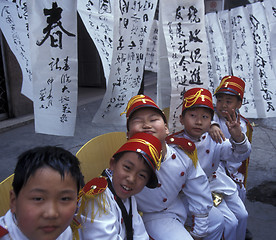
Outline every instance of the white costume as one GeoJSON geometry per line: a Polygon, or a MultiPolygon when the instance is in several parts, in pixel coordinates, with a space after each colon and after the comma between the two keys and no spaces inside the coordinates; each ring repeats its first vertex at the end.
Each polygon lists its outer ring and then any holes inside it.
{"type": "Polygon", "coordinates": [[[212,207],[212,199],[206,176],[199,165],[195,168],[191,159],[179,147],[167,145],[167,154],[166,158],[161,164],[160,170],[156,172],[160,186],[154,189],[144,188],[140,193],[135,196],[138,204],[138,210],[143,212],[143,219],[148,233],[153,239],[160,240],[193,239],[184,227],[187,217],[187,210],[194,214],[194,226],[190,234],[197,236],[205,236],[210,233],[205,239],[220,239],[223,229],[223,218],[221,214],[216,217],[212,226],[208,228],[208,216],[209,212],[212,207]],[[190,209],[186,209],[181,197],[182,194],[187,196],[188,206],[190,209]]]}
{"type": "MultiPolygon", "coordinates": [[[[221,163],[223,167],[227,169],[229,173],[231,178],[237,183],[237,187],[239,195],[242,201],[244,202],[246,197],[246,190],[243,184],[242,184],[244,181],[244,175],[238,171],[239,167],[243,164],[241,162],[237,163],[233,162],[226,161],[228,162],[223,162],[221,163]]],[[[213,122],[214,123],[218,124],[225,137],[229,139],[231,137],[227,127],[226,124],[225,118],[219,118],[219,117],[215,112],[213,122]]],[[[241,117],[240,119],[240,123],[241,129],[244,134],[246,134],[247,130],[247,124],[245,120],[241,117]]]]}
{"type": "MultiPolygon", "coordinates": [[[[237,239],[244,239],[245,235],[244,229],[246,229],[247,219],[248,214],[238,195],[236,185],[223,171],[220,166],[219,168],[220,160],[236,162],[240,162],[249,157],[251,150],[251,145],[246,136],[243,142],[237,144],[233,139],[227,140],[220,144],[215,142],[208,133],[204,133],[198,141],[193,140],[197,148],[199,161],[202,168],[209,179],[211,191],[216,192],[223,193],[225,200],[217,208],[223,213],[225,221],[224,237],[228,240],[237,239]],[[241,221],[238,225],[238,220],[232,212],[233,211],[240,215],[239,217],[241,221]],[[237,213],[238,209],[242,209],[243,211],[237,213]],[[228,201],[230,205],[226,206],[228,201]],[[229,208],[232,207],[232,211],[229,208]]],[[[183,130],[175,137],[182,137],[190,139],[189,136],[183,130]]]]}
{"type": "MultiPolygon", "coordinates": [[[[10,239],[19,240],[28,240],[28,239],[21,231],[18,227],[15,220],[13,215],[10,210],[5,214],[5,215],[0,218],[0,225],[6,229],[7,229],[9,233],[2,237],[1,240],[12,240],[10,239]]],[[[70,227],[70,226],[56,239],[59,240],[72,240],[72,231],[70,227]]]]}
{"type": "MultiPolygon", "coordinates": [[[[93,222],[91,222],[91,199],[86,204],[85,213],[82,212],[80,221],[81,227],[79,231],[80,239],[85,239],[89,240],[93,239],[116,240],[121,240],[126,239],[126,229],[125,225],[123,221],[123,216],[120,208],[115,200],[113,194],[108,187],[106,190],[102,193],[103,197],[99,205],[97,201],[94,201],[94,211],[97,215],[93,218],[93,222]],[[101,211],[103,205],[108,208],[106,213],[101,211]]],[[[137,210],[137,204],[135,198],[133,196],[131,197],[132,211],[133,237],[134,240],[141,240],[150,239],[147,233],[142,219],[137,210]]],[[[128,213],[130,208],[130,203],[129,199],[123,200],[122,201],[128,213]]],[[[111,181],[113,179],[110,177],[111,181]]]]}

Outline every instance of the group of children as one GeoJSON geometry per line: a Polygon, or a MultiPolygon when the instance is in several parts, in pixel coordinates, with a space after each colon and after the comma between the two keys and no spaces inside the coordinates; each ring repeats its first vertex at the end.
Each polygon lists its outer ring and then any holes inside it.
{"type": "Polygon", "coordinates": [[[16,167],[11,195],[11,207],[5,216],[0,218],[0,239],[120,239],[153,239],[160,240],[175,239],[244,240],[248,215],[243,202],[245,195],[246,166],[251,150],[251,145],[246,133],[250,126],[248,121],[241,117],[238,111],[242,103],[245,82],[236,77],[228,76],[223,78],[215,93],[217,101],[214,109],[212,95],[206,88],[193,88],[185,92],[180,120],[183,127],[182,131],[169,135],[168,123],[165,114],[149,96],[137,95],[130,99],[125,111],[127,122],[127,142],[112,156],[108,169],[103,169],[101,176],[92,179],[84,185],[78,159],[66,150],[56,147],[43,147],[30,150],[20,156],[16,167]]]}

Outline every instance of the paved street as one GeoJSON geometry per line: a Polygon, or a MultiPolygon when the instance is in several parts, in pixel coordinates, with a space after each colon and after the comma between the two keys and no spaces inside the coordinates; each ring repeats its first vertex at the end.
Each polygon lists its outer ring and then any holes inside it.
{"type": "MultiPolygon", "coordinates": [[[[22,152],[33,147],[43,145],[57,145],[61,146],[75,154],[83,144],[92,138],[101,134],[113,131],[125,131],[125,127],[97,126],[91,123],[92,119],[100,104],[104,93],[104,89],[90,88],[80,89],[78,111],[77,115],[76,128],[74,137],[64,137],[40,134],[35,134],[34,129],[33,116],[28,116],[21,119],[4,121],[0,122],[0,140],[1,144],[0,151],[0,182],[13,172],[16,162],[16,157],[22,152]]],[[[269,195],[272,195],[270,199],[274,198],[274,204],[276,197],[276,189],[275,185],[276,181],[276,118],[262,120],[250,119],[255,124],[253,135],[252,150],[248,174],[248,191],[253,188],[266,181],[271,181],[275,184],[267,185],[268,188],[261,194],[269,200],[269,195]]],[[[262,202],[246,200],[246,206],[249,213],[248,227],[253,234],[253,240],[276,240],[276,205],[262,202]]],[[[151,73],[146,73],[145,78],[145,93],[156,100],[156,75],[151,73]]]]}

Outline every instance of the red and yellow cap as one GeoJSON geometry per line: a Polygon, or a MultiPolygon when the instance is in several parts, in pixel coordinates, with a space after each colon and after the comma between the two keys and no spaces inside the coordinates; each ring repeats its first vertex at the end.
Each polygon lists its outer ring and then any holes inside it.
{"type": "Polygon", "coordinates": [[[114,155],[114,156],[119,153],[124,152],[130,151],[135,152],[141,154],[144,159],[148,165],[149,165],[153,172],[152,176],[148,183],[147,182],[147,187],[151,188],[155,188],[158,184],[158,180],[155,171],[160,169],[162,153],[162,147],[161,143],[158,138],[157,138],[150,134],[146,133],[136,133],[122,146],[119,149],[114,155]]]}
{"type": "Polygon", "coordinates": [[[184,97],[182,109],[182,112],[187,109],[189,108],[198,107],[205,107],[210,108],[213,112],[214,110],[214,108],[212,99],[212,95],[210,91],[206,89],[202,88],[192,88],[185,92],[184,97]]]}
{"type": "Polygon", "coordinates": [[[234,76],[226,76],[222,78],[222,79],[219,86],[216,89],[214,95],[216,95],[220,93],[223,93],[238,96],[242,101],[244,93],[245,83],[242,79],[234,76]]]}
{"type": "Polygon", "coordinates": [[[168,122],[164,113],[156,104],[151,98],[145,95],[136,95],[130,99],[125,110],[121,115],[124,114],[126,114],[127,120],[127,124],[128,126],[128,121],[133,113],[137,110],[143,108],[150,107],[155,109],[159,112],[163,119],[166,124],[168,122]]]}

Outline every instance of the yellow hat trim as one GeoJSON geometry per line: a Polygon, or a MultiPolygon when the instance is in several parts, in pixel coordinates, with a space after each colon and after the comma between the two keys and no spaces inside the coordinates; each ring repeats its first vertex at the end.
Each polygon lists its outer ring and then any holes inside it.
{"type": "Polygon", "coordinates": [[[234,86],[238,88],[243,92],[244,92],[244,88],[240,85],[234,82],[228,82],[226,85],[225,82],[230,78],[232,77],[230,76],[225,78],[221,81],[220,85],[216,88],[216,89],[214,93],[215,94],[219,91],[221,87],[225,84],[225,88],[226,87],[229,85],[230,85],[234,86]]]}
{"type": "Polygon", "coordinates": [[[185,108],[188,108],[194,105],[198,99],[199,98],[201,97],[203,102],[204,101],[206,100],[204,99],[210,100],[208,101],[212,102],[212,99],[206,95],[201,94],[201,93],[203,90],[204,89],[200,89],[200,90],[195,93],[195,94],[185,98],[184,100],[185,102],[185,108]]]}
{"type": "Polygon", "coordinates": [[[141,139],[131,139],[127,142],[138,142],[148,146],[151,154],[156,164],[156,169],[159,170],[160,168],[162,155],[161,153],[159,158],[158,156],[158,152],[155,146],[149,142],[145,140],[141,139]]]}
{"type": "Polygon", "coordinates": [[[124,111],[124,112],[121,113],[120,116],[124,115],[122,114],[127,114],[128,111],[130,107],[134,104],[139,101],[142,101],[145,105],[148,102],[154,103],[155,105],[155,102],[149,99],[145,99],[145,95],[137,95],[130,99],[124,111]]]}

